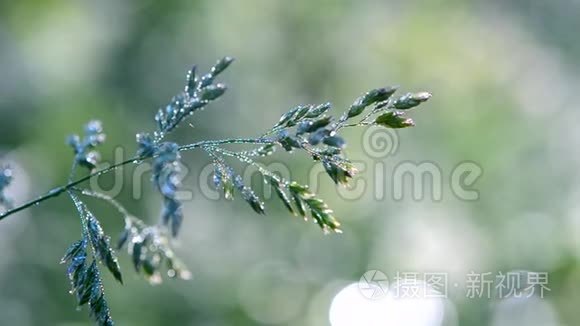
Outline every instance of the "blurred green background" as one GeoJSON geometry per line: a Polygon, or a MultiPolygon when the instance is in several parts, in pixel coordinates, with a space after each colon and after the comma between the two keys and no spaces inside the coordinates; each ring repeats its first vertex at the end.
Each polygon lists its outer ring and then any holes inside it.
{"type": "MultiPolygon", "coordinates": [[[[356,179],[367,182],[365,195],[353,201],[340,194],[327,178],[321,179],[320,194],[335,210],[343,225],[344,234],[324,236],[316,226],[291,217],[277,201],[268,201],[268,216],[256,216],[245,203],[210,200],[201,195],[199,175],[210,159],[198,151],[184,155],[190,172],[183,186],[193,192],[193,199],[184,204],[186,217],[177,249],[193,273],[192,281],[168,281],[152,287],[133,271],[125,253],[119,253],[126,283],[119,287],[108,274],[104,282],[113,317],[119,325],[328,325],[332,299],[344,286],[357,281],[367,270],[380,270],[392,279],[398,272],[441,272],[450,278],[444,321],[416,325],[580,325],[580,172],[578,92],[580,85],[579,1],[573,0],[547,1],[402,1],[398,0],[330,1],[111,1],[35,1],[0,2],[0,159],[15,166],[16,181],[9,191],[19,203],[64,182],[73,156],[63,139],[91,118],[102,119],[109,139],[101,151],[106,161],[113,161],[115,148],[124,147],[126,157],[135,152],[135,133],[153,129],[154,112],[183,87],[185,72],[194,62],[205,72],[220,56],[231,55],[238,60],[220,79],[231,87],[225,97],[194,117],[191,128],[183,125],[174,136],[181,142],[260,134],[295,104],[332,101],[337,115],[365,90],[385,85],[400,84],[404,91],[431,91],[435,97],[411,114],[419,126],[389,135],[396,148],[385,155],[369,155],[369,136],[362,130],[348,132],[349,156],[367,169],[356,179]],[[543,299],[467,298],[466,279],[471,272],[503,273],[521,271],[549,272],[549,290],[543,299]],[[394,200],[392,184],[394,171],[403,162],[434,164],[441,173],[441,199],[433,201],[428,181],[423,198],[413,199],[409,182],[403,200],[394,200]],[[457,165],[469,160],[484,172],[469,189],[479,191],[479,199],[467,201],[453,193],[451,175],[457,165]],[[376,183],[385,193],[377,196],[376,183]]],[[[86,311],[76,311],[63,266],[57,263],[68,245],[78,238],[80,226],[71,201],[63,196],[0,222],[0,325],[91,325],[86,311]]],[[[143,199],[133,200],[130,170],[126,170],[123,191],[118,197],[135,214],[155,224],[161,201],[144,177],[143,199]]],[[[290,163],[295,178],[306,183],[314,166],[303,155],[280,154],[270,160],[290,163]]],[[[116,237],[123,222],[107,205],[88,200],[109,234],[116,237]]],[[[113,180],[104,178],[103,187],[113,180]]]]}

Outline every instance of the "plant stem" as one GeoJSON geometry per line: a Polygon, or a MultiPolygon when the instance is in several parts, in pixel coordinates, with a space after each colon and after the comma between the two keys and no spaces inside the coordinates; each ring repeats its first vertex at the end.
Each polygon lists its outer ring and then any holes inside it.
{"type": "Polygon", "coordinates": [[[231,139],[217,140],[203,141],[179,147],[179,151],[184,151],[206,146],[215,146],[227,144],[268,144],[273,142],[273,139],[261,138],[254,138],[256,139],[248,138],[244,139],[231,139]]]}
{"type": "Polygon", "coordinates": [[[80,184],[92,178],[109,172],[117,168],[133,162],[143,158],[135,157],[125,161],[115,164],[97,171],[75,181],[67,183],[66,185],[54,188],[38,198],[27,202],[19,206],[9,210],[0,215],[0,221],[7,217],[18,212],[28,208],[34,206],[51,198],[56,197],[63,193],[80,184]]]}
{"type": "MultiPolygon", "coordinates": [[[[45,201],[51,198],[56,197],[67,191],[72,189],[78,185],[91,179],[107,173],[125,165],[136,162],[140,162],[148,157],[134,157],[94,172],[75,181],[70,181],[65,185],[53,189],[33,200],[31,200],[21,205],[11,209],[5,212],[0,215],[0,221],[9,216],[45,201]]],[[[264,144],[271,143],[273,140],[262,138],[258,138],[256,139],[230,139],[216,140],[202,141],[186,145],[180,146],[178,151],[185,151],[206,146],[214,146],[228,144],[264,144]]]]}
{"type": "Polygon", "coordinates": [[[124,206],[114,199],[114,198],[104,194],[97,192],[92,191],[88,189],[80,189],[74,188],[73,190],[77,191],[81,194],[87,196],[99,199],[105,201],[116,208],[121,215],[125,218],[126,218],[131,215],[124,206]]]}

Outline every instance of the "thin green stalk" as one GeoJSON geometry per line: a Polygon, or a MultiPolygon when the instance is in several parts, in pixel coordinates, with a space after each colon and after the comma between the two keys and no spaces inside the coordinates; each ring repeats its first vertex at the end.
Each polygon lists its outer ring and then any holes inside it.
{"type": "MultiPolygon", "coordinates": [[[[94,172],[77,180],[69,182],[65,185],[53,189],[35,199],[29,201],[19,206],[13,208],[5,212],[0,215],[0,221],[9,216],[33,206],[37,205],[49,199],[56,197],[69,190],[95,177],[105,174],[125,165],[141,161],[148,158],[137,156],[94,172]]],[[[228,139],[218,140],[202,141],[178,147],[180,151],[184,151],[191,150],[205,146],[213,146],[229,144],[265,144],[273,142],[268,139],[259,139],[228,139]]]]}

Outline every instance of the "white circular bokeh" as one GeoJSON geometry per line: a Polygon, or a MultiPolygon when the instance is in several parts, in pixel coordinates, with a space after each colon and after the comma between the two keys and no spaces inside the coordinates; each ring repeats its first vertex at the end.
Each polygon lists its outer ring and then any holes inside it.
{"type": "MultiPolygon", "coordinates": [[[[414,280],[412,285],[424,289],[416,295],[403,295],[400,289],[404,286],[409,286],[408,280],[404,283],[396,282],[390,287],[388,292],[383,298],[371,300],[361,293],[358,283],[353,283],[348,285],[335,295],[330,306],[329,315],[329,321],[332,326],[353,326],[357,325],[378,326],[433,326],[454,325],[455,323],[445,316],[451,304],[447,299],[428,284],[419,280],[414,280]]],[[[455,317],[450,315],[451,319],[455,317]]]]}

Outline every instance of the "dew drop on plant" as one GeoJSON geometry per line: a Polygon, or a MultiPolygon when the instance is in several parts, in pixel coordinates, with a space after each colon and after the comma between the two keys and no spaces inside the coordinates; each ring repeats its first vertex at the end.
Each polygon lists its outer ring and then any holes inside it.
{"type": "Polygon", "coordinates": [[[183,280],[190,280],[192,277],[192,273],[186,270],[182,270],[181,272],[180,270],[179,277],[183,280]]]}

